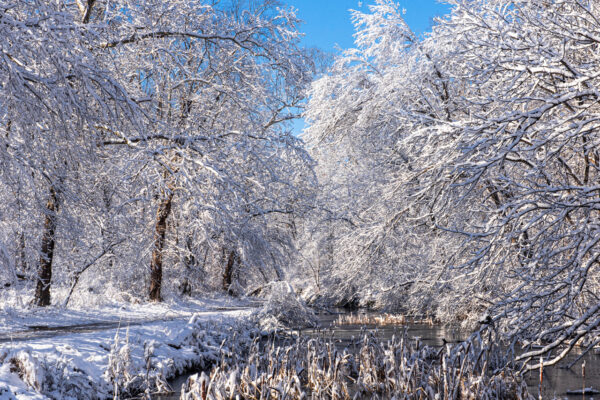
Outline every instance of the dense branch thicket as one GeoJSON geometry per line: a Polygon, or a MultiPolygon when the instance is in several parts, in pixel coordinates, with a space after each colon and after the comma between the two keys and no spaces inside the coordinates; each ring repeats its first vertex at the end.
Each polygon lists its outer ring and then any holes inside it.
{"type": "Polygon", "coordinates": [[[294,256],[294,222],[311,204],[313,185],[312,161],[287,123],[296,116],[312,74],[312,60],[299,46],[298,22],[293,11],[279,6],[278,1],[236,1],[223,4],[201,1],[9,1],[0,5],[0,200],[0,247],[6,255],[7,285],[17,286],[20,278],[36,283],[34,303],[41,306],[69,301],[71,297],[51,298],[51,286],[66,287],[77,298],[76,284],[101,293],[113,287],[116,292],[148,293],[151,300],[161,300],[164,280],[170,292],[190,293],[223,287],[233,293],[261,282],[285,279],[285,268],[294,256]]]}
{"type": "Polygon", "coordinates": [[[487,313],[509,339],[526,344],[540,343],[545,348],[522,355],[523,361],[566,345],[549,360],[553,363],[575,345],[597,345],[600,320],[598,292],[599,221],[598,162],[598,84],[599,4],[595,1],[450,1],[453,10],[423,38],[417,38],[402,20],[402,12],[394,2],[381,0],[370,8],[370,13],[355,12],[356,48],[345,52],[326,76],[315,82],[307,114],[311,124],[305,137],[319,165],[318,174],[324,185],[323,198],[331,202],[319,225],[307,226],[307,235],[320,243],[305,251],[311,256],[309,268],[320,265],[333,288],[322,293],[335,299],[436,314],[442,320],[471,320],[487,313]]]}

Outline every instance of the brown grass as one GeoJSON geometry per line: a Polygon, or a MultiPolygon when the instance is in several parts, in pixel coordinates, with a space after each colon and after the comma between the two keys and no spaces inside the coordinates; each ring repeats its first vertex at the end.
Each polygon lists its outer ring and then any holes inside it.
{"type": "Polygon", "coordinates": [[[340,315],[334,324],[339,326],[348,325],[368,325],[385,326],[398,325],[419,324],[423,324],[431,326],[435,325],[436,321],[431,317],[423,317],[417,318],[385,313],[385,314],[351,314],[340,315]]]}
{"type": "Polygon", "coordinates": [[[299,338],[295,343],[281,347],[272,342],[262,345],[256,340],[245,362],[228,363],[223,361],[207,375],[191,377],[183,388],[181,399],[270,399],[279,400],[324,399],[339,400],[362,399],[462,399],[532,399],[523,380],[509,369],[492,367],[498,363],[498,354],[489,341],[481,339],[455,346],[447,345],[439,349],[428,347],[408,338],[405,334],[384,343],[371,333],[365,335],[355,353],[338,349],[333,343],[322,338],[299,338]]]}

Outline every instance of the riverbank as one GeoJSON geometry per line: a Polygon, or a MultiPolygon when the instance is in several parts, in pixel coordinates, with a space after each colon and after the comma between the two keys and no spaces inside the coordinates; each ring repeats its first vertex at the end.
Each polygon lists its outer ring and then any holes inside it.
{"type": "Polygon", "coordinates": [[[117,389],[121,395],[132,395],[137,393],[167,391],[166,380],[194,368],[206,368],[226,354],[234,353],[257,333],[252,315],[257,303],[223,297],[221,298],[174,300],[165,303],[127,304],[88,310],[52,308],[32,310],[26,313],[4,312],[1,316],[3,341],[0,345],[0,399],[24,399],[69,398],[81,399],[112,398],[117,389]]]}
{"type": "MultiPolygon", "coordinates": [[[[11,332],[12,339],[0,343],[0,399],[24,399],[71,398],[80,399],[113,398],[116,389],[125,399],[135,394],[168,393],[168,380],[175,394],[156,398],[180,399],[181,386],[189,375],[204,372],[225,386],[225,376],[212,375],[217,373],[234,372],[258,357],[256,337],[273,329],[278,321],[297,322],[302,319],[304,308],[289,291],[280,290],[276,296],[272,296],[259,308],[256,301],[224,298],[176,300],[160,303],[121,305],[122,316],[116,321],[117,308],[103,317],[97,310],[65,310],[65,317],[60,321],[60,308],[48,308],[45,315],[39,309],[11,325],[17,328],[30,327],[17,335],[11,332]],[[52,323],[42,328],[38,324],[46,320],[52,323]],[[161,318],[165,319],[144,321],[144,317],[161,318]],[[77,322],[70,326],[64,322],[77,322]]],[[[446,363],[459,368],[453,376],[455,387],[474,387],[476,392],[485,388],[497,394],[505,390],[491,380],[481,387],[478,377],[484,378],[482,356],[488,354],[487,346],[495,342],[483,344],[480,337],[465,349],[461,343],[469,333],[449,326],[432,325],[426,321],[402,321],[399,316],[362,312],[358,316],[334,312],[318,315],[319,329],[302,329],[300,347],[304,347],[308,339],[326,340],[320,345],[335,344],[335,354],[342,355],[348,349],[355,356],[361,353],[367,337],[373,334],[384,355],[389,341],[402,336],[420,351],[427,347],[427,352],[418,357],[423,362],[432,363],[431,354],[440,362],[442,354],[448,356],[446,363]],[[466,381],[458,366],[467,366],[473,362],[470,378],[466,381]],[[472,344],[479,342],[478,351],[473,352],[472,344]]],[[[590,354],[583,359],[587,362],[586,382],[577,369],[545,368],[542,392],[544,398],[582,398],[567,392],[582,387],[594,386],[600,376],[598,355],[590,354]]],[[[522,384],[526,384],[529,393],[537,396],[539,382],[535,373],[525,375],[522,380],[508,382],[512,392],[517,389],[524,399],[522,384]]],[[[359,377],[356,372],[362,370],[360,357],[351,363],[353,373],[349,381],[341,380],[338,384],[349,385],[359,377]]],[[[428,380],[416,382],[405,377],[412,386],[434,391],[440,388],[426,384],[428,380]]],[[[302,374],[298,394],[313,385],[302,374]]],[[[430,364],[431,377],[440,378],[439,365],[430,364]]],[[[286,355],[289,336],[284,341],[277,354],[286,355]]],[[[394,360],[394,366],[416,357],[414,350],[406,360],[394,360]]],[[[332,393],[322,392],[325,399],[332,393]]],[[[383,381],[378,383],[385,386],[390,382],[383,381]]],[[[302,363],[302,357],[293,363],[302,363]]],[[[256,383],[257,375],[250,380],[256,383]]],[[[494,349],[493,354],[502,355],[494,349]]],[[[11,321],[6,315],[3,320],[11,321]]]]}
{"type": "MultiPolygon", "coordinates": [[[[292,392],[301,397],[303,391],[309,398],[313,393],[317,398],[332,399],[332,389],[346,387],[352,397],[360,390],[364,399],[377,395],[391,399],[399,381],[412,388],[412,394],[419,388],[435,393],[439,389],[440,367],[446,356],[446,372],[447,394],[459,390],[468,398],[480,391],[478,398],[538,398],[540,394],[545,399],[582,399],[577,391],[585,387],[590,395],[600,380],[600,356],[589,353],[572,369],[564,369],[563,364],[544,368],[543,385],[539,386],[539,370],[521,375],[507,365],[510,356],[496,339],[488,343],[489,333],[471,339],[471,344],[461,342],[470,334],[455,327],[417,323],[387,324],[337,324],[339,320],[348,321],[350,314],[319,314],[320,328],[302,330],[297,340],[286,336],[275,340],[275,346],[264,342],[251,349],[250,354],[235,363],[218,364],[218,368],[194,371],[173,381],[173,387],[178,388],[187,383],[184,394],[198,393],[204,381],[213,392],[256,395],[255,391],[263,391],[283,389],[290,398],[292,392]],[[355,381],[360,378],[358,371],[372,370],[363,362],[378,359],[380,372],[393,368],[394,376],[390,381],[385,374],[368,378],[378,387],[357,386],[355,381]],[[406,369],[395,370],[398,366],[416,361],[427,367],[428,374],[416,381],[416,376],[403,376],[406,369]],[[399,355],[387,346],[402,337],[405,344],[413,349],[401,359],[388,359],[382,355],[399,355]],[[334,373],[329,367],[347,365],[351,368],[343,374],[349,374],[350,378],[334,373]],[[315,339],[320,351],[313,355],[310,363],[306,356],[316,348],[307,343],[315,339]],[[373,342],[379,349],[377,358],[369,356],[373,342]],[[586,361],[586,379],[582,375],[581,364],[586,361]],[[318,366],[311,362],[318,359],[327,364],[318,366]],[[244,367],[251,363],[252,376],[244,367]],[[275,374],[270,366],[279,368],[275,374]],[[191,381],[187,382],[187,378],[196,375],[191,381]],[[487,397],[482,392],[487,391],[487,397]]],[[[377,313],[361,312],[361,319],[375,322],[386,315],[377,313]]],[[[160,397],[165,400],[177,400],[182,396],[179,392],[171,396],[160,397]]],[[[571,354],[564,362],[573,362],[579,354],[571,354]]],[[[399,392],[396,398],[412,398],[399,392]]],[[[338,398],[346,398],[338,392],[338,398]]]]}

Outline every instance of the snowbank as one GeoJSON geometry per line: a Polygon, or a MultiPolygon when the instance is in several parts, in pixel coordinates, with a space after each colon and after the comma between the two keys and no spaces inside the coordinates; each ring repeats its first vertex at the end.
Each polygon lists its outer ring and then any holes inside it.
{"type": "Polygon", "coordinates": [[[272,282],[265,291],[267,299],[259,310],[247,300],[215,299],[185,300],[173,300],[157,304],[140,304],[122,303],[95,309],[53,307],[42,309],[21,310],[13,305],[5,306],[0,315],[0,400],[13,399],[111,399],[117,391],[122,396],[169,391],[167,380],[188,371],[196,369],[209,370],[212,366],[245,354],[253,339],[262,332],[316,325],[316,316],[297,295],[288,282],[272,282]],[[38,332],[31,327],[44,328],[38,332]],[[49,332],[51,337],[44,336],[49,332]]]}
{"type": "Polygon", "coordinates": [[[44,339],[31,340],[26,343],[13,343],[0,345],[0,399],[96,399],[113,398],[116,389],[122,395],[128,396],[145,392],[151,393],[166,390],[166,380],[193,368],[207,368],[222,358],[243,351],[238,347],[250,342],[255,333],[250,310],[238,310],[196,314],[187,321],[182,319],[157,322],[97,332],[79,333],[44,339]]]}

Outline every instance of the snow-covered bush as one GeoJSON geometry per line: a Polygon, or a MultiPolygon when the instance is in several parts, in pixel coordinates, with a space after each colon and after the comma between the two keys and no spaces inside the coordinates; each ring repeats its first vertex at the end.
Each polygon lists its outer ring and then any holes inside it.
{"type": "MultiPolygon", "coordinates": [[[[29,388],[36,392],[53,399],[62,399],[66,398],[77,399],[97,399],[109,396],[108,387],[102,382],[94,382],[89,374],[84,371],[85,362],[77,357],[62,355],[55,357],[49,357],[45,355],[37,354],[29,348],[12,351],[0,355],[0,368],[8,367],[8,371],[16,376],[29,388]]],[[[10,392],[10,388],[6,388],[6,392],[10,392]]]]}
{"type": "Polygon", "coordinates": [[[278,330],[284,328],[294,328],[313,327],[317,325],[317,318],[313,311],[298,296],[290,284],[284,281],[272,282],[267,287],[268,297],[266,302],[262,308],[257,312],[255,316],[261,329],[267,331],[278,330]]]}
{"type": "Polygon", "coordinates": [[[3,364],[8,364],[11,372],[18,375],[20,379],[30,387],[41,392],[45,374],[40,361],[37,357],[33,356],[30,349],[25,349],[14,352],[7,352],[0,356],[0,361],[3,364]]]}

